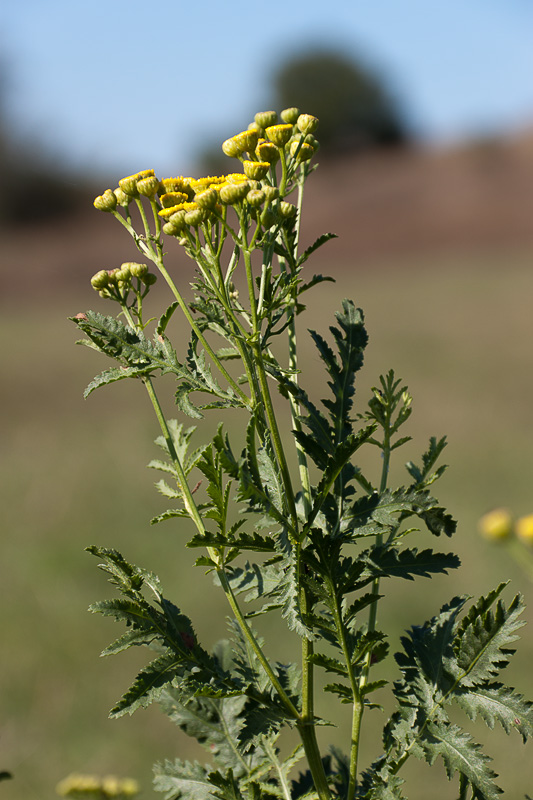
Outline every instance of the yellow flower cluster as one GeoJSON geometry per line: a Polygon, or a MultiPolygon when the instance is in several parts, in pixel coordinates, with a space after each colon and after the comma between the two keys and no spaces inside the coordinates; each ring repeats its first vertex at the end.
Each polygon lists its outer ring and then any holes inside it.
{"type": "Polygon", "coordinates": [[[515,522],[511,514],[507,509],[502,508],[498,508],[489,512],[480,518],[478,525],[481,535],[490,540],[496,541],[508,539],[514,534],[524,543],[528,545],[533,545],[533,513],[520,518],[515,522]]]}
{"type": "MultiPolygon", "coordinates": [[[[108,189],[94,200],[96,209],[120,215],[117,206],[127,207],[134,200],[139,203],[141,197],[147,197],[154,205],[163,223],[163,233],[174,236],[185,236],[185,230],[222,216],[224,206],[241,204],[244,200],[254,219],[261,219],[261,224],[268,227],[280,220],[293,218],[296,208],[283,201],[283,191],[277,203],[279,193],[273,166],[283,157],[283,188],[287,187],[287,164],[292,164],[292,170],[312,157],[319,144],[312,134],[318,124],[317,118],[300,112],[296,107],[281,111],[281,122],[274,111],[259,112],[247,130],[239,133],[224,142],[222,148],[226,155],[242,160],[243,172],[197,178],[181,176],[158,179],[153,170],[144,170],[121,179],[116,190],[108,189]],[[261,213],[258,208],[264,204],[265,208],[261,213]],[[269,206],[275,201],[276,205],[274,209],[269,206]]],[[[97,278],[98,284],[105,279],[100,274],[97,278]]]]}
{"type": "Polygon", "coordinates": [[[137,782],[131,778],[120,779],[114,776],[108,776],[101,778],[92,775],[72,774],[59,783],[57,787],[57,792],[60,796],[78,798],[89,798],[92,796],[96,798],[122,798],[123,800],[136,796],[139,792],[139,787],[137,782]]]}

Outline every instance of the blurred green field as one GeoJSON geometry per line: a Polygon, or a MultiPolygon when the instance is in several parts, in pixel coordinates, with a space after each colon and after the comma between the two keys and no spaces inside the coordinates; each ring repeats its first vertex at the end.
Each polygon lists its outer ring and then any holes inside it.
{"type": "MultiPolygon", "coordinates": [[[[109,721],[106,714],[145,659],[144,654],[98,660],[98,653],[119,630],[111,622],[85,613],[90,602],[108,595],[107,583],[83,548],[91,543],[117,547],[130,559],[161,574],[167,594],[191,616],[206,646],[225,635],[220,596],[209,593],[210,579],[188,569],[196,554],[184,549],[178,526],[170,522],[150,528],[148,519],[167,507],[152,485],[158,476],[144,467],[157,454],[152,442],[158,432],[140,384],[116,384],[83,401],[82,389],[104,365],[98,355],[74,345],[76,331],[66,317],[97,303],[89,287],[76,297],[59,296],[54,302],[3,308],[0,318],[3,354],[1,483],[4,496],[1,557],[0,766],[15,776],[0,787],[1,800],[54,798],[56,782],[72,771],[120,774],[140,779],[145,797],[151,795],[151,762],[167,757],[194,757],[196,753],[155,707],[117,721],[109,721]]],[[[392,476],[402,481],[403,461],[418,458],[431,435],[449,435],[445,460],[451,466],[435,492],[459,520],[459,531],[452,543],[426,540],[427,546],[458,551],[464,566],[452,577],[393,584],[381,620],[394,626],[393,642],[408,625],[425,621],[453,594],[485,592],[501,579],[513,581],[506,595],[522,590],[528,604],[527,619],[533,618],[533,587],[504,550],[479,539],[475,521],[492,506],[505,505],[518,515],[533,511],[533,428],[531,414],[533,395],[533,275],[530,252],[492,256],[433,257],[338,272],[336,284],[323,284],[310,295],[306,326],[325,331],[343,297],[350,297],[364,309],[371,340],[357,395],[360,409],[380,374],[392,366],[408,385],[415,400],[408,431],[415,439],[399,452],[392,476]]],[[[487,742],[507,798],[533,794],[533,759],[519,738],[470,724],[477,739],[487,742]]],[[[441,764],[432,775],[426,765],[415,764],[406,792],[411,800],[427,799],[430,774],[432,800],[455,799],[457,784],[447,784],[441,764]]],[[[532,698],[533,628],[527,627],[506,679],[532,698]]],[[[302,381],[320,398],[324,383],[319,358],[302,329],[302,381]]],[[[368,757],[379,751],[380,712],[375,711],[374,740],[365,745],[368,757]]],[[[321,738],[346,745],[347,725],[341,725],[321,738]]],[[[293,643],[276,637],[275,656],[289,658],[293,643]]],[[[167,414],[173,417],[172,386],[168,382],[167,414]]]]}

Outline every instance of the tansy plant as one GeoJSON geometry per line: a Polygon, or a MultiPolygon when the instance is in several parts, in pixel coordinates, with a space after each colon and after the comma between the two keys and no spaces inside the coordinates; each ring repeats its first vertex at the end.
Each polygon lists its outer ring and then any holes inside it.
{"type": "Polygon", "coordinates": [[[180,729],[207,748],[209,762],[169,761],[155,765],[155,788],[167,797],[191,800],[266,800],[298,798],[388,800],[405,797],[402,769],[412,755],[432,763],[442,756],[449,779],[458,776],[459,796],[494,800],[500,793],[487,757],[471,737],[449,718],[450,706],[527,738],[533,731],[533,705],[496,679],[511,657],[523,603],[517,595],[507,607],[501,599],[503,584],[468,607],[469,597],[455,597],[428,621],[411,628],[401,641],[403,650],[395,655],[399,676],[390,688],[396,707],[383,729],[383,752],[374,763],[362,766],[359,755],[364,723],[386,685],[377,668],[388,656],[387,636],[377,625],[384,579],[427,578],[460,566],[457,555],[410,547],[410,534],[420,526],[432,537],[451,537],[457,525],[432,495],[433,485],[446,468],[436,466],[446,441],[432,438],[419,463],[407,462],[405,486],[389,487],[390,457],[410,438],[401,431],[411,412],[411,396],[391,370],[381,377],[366,406],[354,407],[354,384],[368,339],[361,310],[345,299],[327,336],[310,331],[326,373],[325,398],[318,401],[309,396],[297,352],[296,319],[304,311],[303,294],[326,278],[307,275],[307,259],[333,236],[325,233],[303,252],[298,246],[303,194],[317,147],[317,118],[290,107],[281,113],[260,112],[248,129],[223,142],[222,149],[240,169],[217,177],[158,179],[151,170],[129,176],[94,200],[97,208],[112,215],[134,239],[143,259],[94,275],[92,285],[117,311],[116,316],[89,311],[72,318],[89,345],[116,363],[91,381],[85,393],[127,377],[146,390],[159,425],[162,457],[149,465],[164,475],[156,486],[172,505],[152,521],[168,520],[198,555],[196,567],[226,600],[229,635],[209,650],[198,639],[192,622],[163,592],[158,578],[112,549],[89,546],[121,596],[93,604],[92,610],[124,622],[127,630],[103,652],[111,654],[144,644],[154,656],[110,712],[115,718],[156,701],[180,729]],[[329,722],[315,711],[317,672],[332,676],[322,689],[352,717],[345,750],[320,751],[316,728],[329,722]],[[200,420],[214,413],[221,424],[210,442],[197,444],[197,429],[164,416],[156,388],[169,386],[161,375],[172,376],[178,413],[200,420]],[[300,643],[299,663],[274,663],[259,630],[264,615],[271,615],[300,643]],[[177,239],[197,268],[192,294],[166,259],[169,237],[177,239]],[[167,283],[172,302],[154,319],[147,319],[148,296],[157,274],[167,283]],[[169,335],[173,315],[183,315],[191,329],[188,346],[173,344],[169,335]],[[224,410],[235,409],[241,417],[241,436],[224,428],[224,410]],[[361,450],[376,453],[376,470],[363,471],[355,461],[361,450]],[[279,426],[283,403],[291,410],[288,430],[279,426]],[[298,736],[299,745],[292,751],[284,735],[289,728],[298,736]]]}

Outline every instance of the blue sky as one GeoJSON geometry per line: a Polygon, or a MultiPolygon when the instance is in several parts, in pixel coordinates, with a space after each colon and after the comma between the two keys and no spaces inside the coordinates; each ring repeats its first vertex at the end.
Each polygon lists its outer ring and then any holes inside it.
{"type": "Polygon", "coordinates": [[[269,105],[269,78],[276,64],[311,45],[333,46],[358,56],[384,74],[405,106],[412,129],[428,141],[448,141],[467,136],[533,125],[533,3],[529,0],[328,0],[243,2],[239,0],[172,0],[73,0],[28,0],[6,3],[0,13],[0,44],[9,73],[8,109],[21,134],[34,143],[42,142],[54,156],[101,173],[126,174],[152,166],[162,175],[186,172],[203,141],[226,137],[246,126],[253,112],[269,105]]]}

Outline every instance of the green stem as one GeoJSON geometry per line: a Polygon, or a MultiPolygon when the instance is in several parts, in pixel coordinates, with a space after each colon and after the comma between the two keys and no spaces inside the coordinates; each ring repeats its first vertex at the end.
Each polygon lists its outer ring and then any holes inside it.
{"type": "Polygon", "coordinates": [[[117,212],[113,212],[115,217],[119,220],[132,236],[135,240],[139,248],[158,268],[170,288],[190,326],[209,355],[218,369],[241,400],[245,406],[249,407],[252,405],[250,400],[231,376],[222,364],[198,327],[188,307],[165,267],[163,261],[161,244],[157,245],[157,253],[141,239],[139,237],[131,225],[117,212]]]}
{"type": "Polygon", "coordinates": [[[349,781],[347,793],[347,800],[353,800],[357,784],[358,759],[361,723],[364,706],[361,693],[361,688],[358,682],[353,668],[340,606],[333,582],[331,581],[329,587],[334,609],[334,617],[338,638],[343,654],[353,698],[352,725],[350,756],[349,781]]]}
{"type": "MultiPolygon", "coordinates": [[[[362,691],[368,683],[371,666],[372,654],[371,649],[365,659],[359,683],[358,691],[359,703],[354,703],[352,722],[352,747],[351,766],[355,771],[355,778],[357,774],[357,762],[364,706],[362,699],[362,691]]],[[[381,495],[386,489],[387,485],[391,450],[390,410],[386,424],[382,446],[383,459],[379,491],[381,495]]],[[[369,609],[368,632],[372,633],[376,630],[377,622],[377,611],[380,582],[378,577],[373,581],[371,592],[374,598],[369,609]]],[[[382,534],[377,534],[376,539],[376,546],[379,547],[382,543],[382,534]]],[[[352,800],[353,794],[348,796],[348,800],[352,800]]],[[[352,778],[351,772],[350,783],[352,778]]]]}
{"type": "Polygon", "coordinates": [[[250,340],[250,346],[253,354],[259,380],[261,395],[271,436],[272,443],[279,466],[293,528],[294,537],[297,537],[298,523],[294,494],[290,475],[273,406],[267,379],[259,340],[260,334],[252,271],[251,254],[246,244],[246,231],[241,217],[243,243],[242,248],[248,287],[252,325],[252,334],[250,340]]]}
{"type": "Polygon", "coordinates": [[[300,715],[298,710],[286,693],[279,681],[248,624],[244,615],[239,606],[231,587],[224,569],[219,567],[217,570],[217,574],[224,592],[237,622],[245,638],[254,652],[282,703],[291,717],[296,720],[300,720],[300,715]]]}

